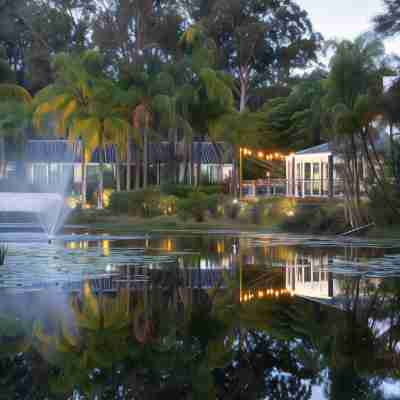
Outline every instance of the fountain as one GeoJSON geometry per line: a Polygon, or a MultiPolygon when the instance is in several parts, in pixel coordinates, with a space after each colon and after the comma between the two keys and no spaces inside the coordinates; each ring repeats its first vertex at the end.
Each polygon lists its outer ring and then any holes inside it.
{"type": "Polygon", "coordinates": [[[0,194],[0,213],[9,213],[13,212],[20,213],[30,213],[35,215],[42,229],[50,241],[63,225],[71,210],[66,204],[63,196],[57,193],[16,193],[4,192],[0,194]]]}

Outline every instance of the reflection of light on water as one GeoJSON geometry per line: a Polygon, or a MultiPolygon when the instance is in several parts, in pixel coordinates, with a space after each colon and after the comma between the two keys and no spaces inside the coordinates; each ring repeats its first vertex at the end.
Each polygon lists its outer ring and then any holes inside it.
{"type": "Polygon", "coordinates": [[[168,251],[173,251],[174,249],[173,241],[170,239],[166,239],[165,241],[164,239],[162,246],[161,246],[163,250],[168,251]]]}
{"type": "Polygon", "coordinates": [[[89,245],[89,242],[87,241],[81,241],[77,242],[69,242],[66,244],[66,248],[71,250],[80,249],[88,249],[89,245]]]}
{"type": "Polygon", "coordinates": [[[77,249],[78,247],[78,246],[77,242],[71,242],[67,243],[67,248],[70,249],[77,249]]]}
{"type": "Polygon", "coordinates": [[[217,253],[220,254],[224,253],[225,249],[224,242],[222,241],[218,241],[217,244],[217,253]]]}
{"type": "Polygon", "coordinates": [[[108,240],[104,240],[102,241],[103,255],[106,256],[110,256],[110,241],[108,240]]]}

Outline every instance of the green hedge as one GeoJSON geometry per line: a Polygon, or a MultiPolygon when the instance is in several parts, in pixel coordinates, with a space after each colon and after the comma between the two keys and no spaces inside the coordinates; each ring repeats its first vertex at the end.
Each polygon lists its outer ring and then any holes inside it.
{"type": "Polygon", "coordinates": [[[162,195],[159,189],[155,188],[151,188],[143,190],[128,192],[112,192],[109,208],[114,214],[128,214],[133,216],[137,216],[149,218],[164,215],[171,215],[176,213],[176,197],[162,195]]]}
{"type": "Polygon", "coordinates": [[[224,185],[205,185],[197,187],[189,185],[171,184],[166,184],[162,186],[162,193],[166,195],[172,195],[179,198],[190,198],[191,194],[197,192],[201,192],[207,195],[215,195],[220,194],[224,192],[224,185]]]}

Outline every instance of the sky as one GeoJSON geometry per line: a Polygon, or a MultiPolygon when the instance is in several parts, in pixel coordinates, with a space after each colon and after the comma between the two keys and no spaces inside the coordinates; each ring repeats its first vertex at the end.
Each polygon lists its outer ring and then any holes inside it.
{"type": "MultiPolygon", "coordinates": [[[[297,0],[297,3],[308,12],[315,30],[323,34],[325,39],[336,38],[354,39],[357,35],[373,29],[372,18],[376,15],[384,11],[382,0],[297,0]]],[[[389,53],[396,53],[400,56],[400,34],[397,38],[385,40],[386,51],[389,53]]]]}

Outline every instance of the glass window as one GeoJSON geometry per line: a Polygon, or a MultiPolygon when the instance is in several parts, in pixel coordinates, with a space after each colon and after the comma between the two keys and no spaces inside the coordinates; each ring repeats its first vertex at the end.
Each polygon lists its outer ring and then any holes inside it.
{"type": "Polygon", "coordinates": [[[303,177],[307,180],[310,180],[311,178],[311,163],[305,163],[304,166],[304,170],[305,176],[303,177]]]}
{"type": "Polygon", "coordinates": [[[297,170],[296,176],[297,174],[297,179],[301,179],[302,176],[301,171],[301,163],[298,163],[296,164],[297,170]]]}
{"type": "Polygon", "coordinates": [[[33,184],[37,184],[42,185],[47,184],[47,167],[49,167],[45,164],[33,164],[33,184]]]}
{"type": "Polygon", "coordinates": [[[314,180],[319,179],[320,179],[320,164],[318,163],[313,163],[313,178],[314,180]]]}

